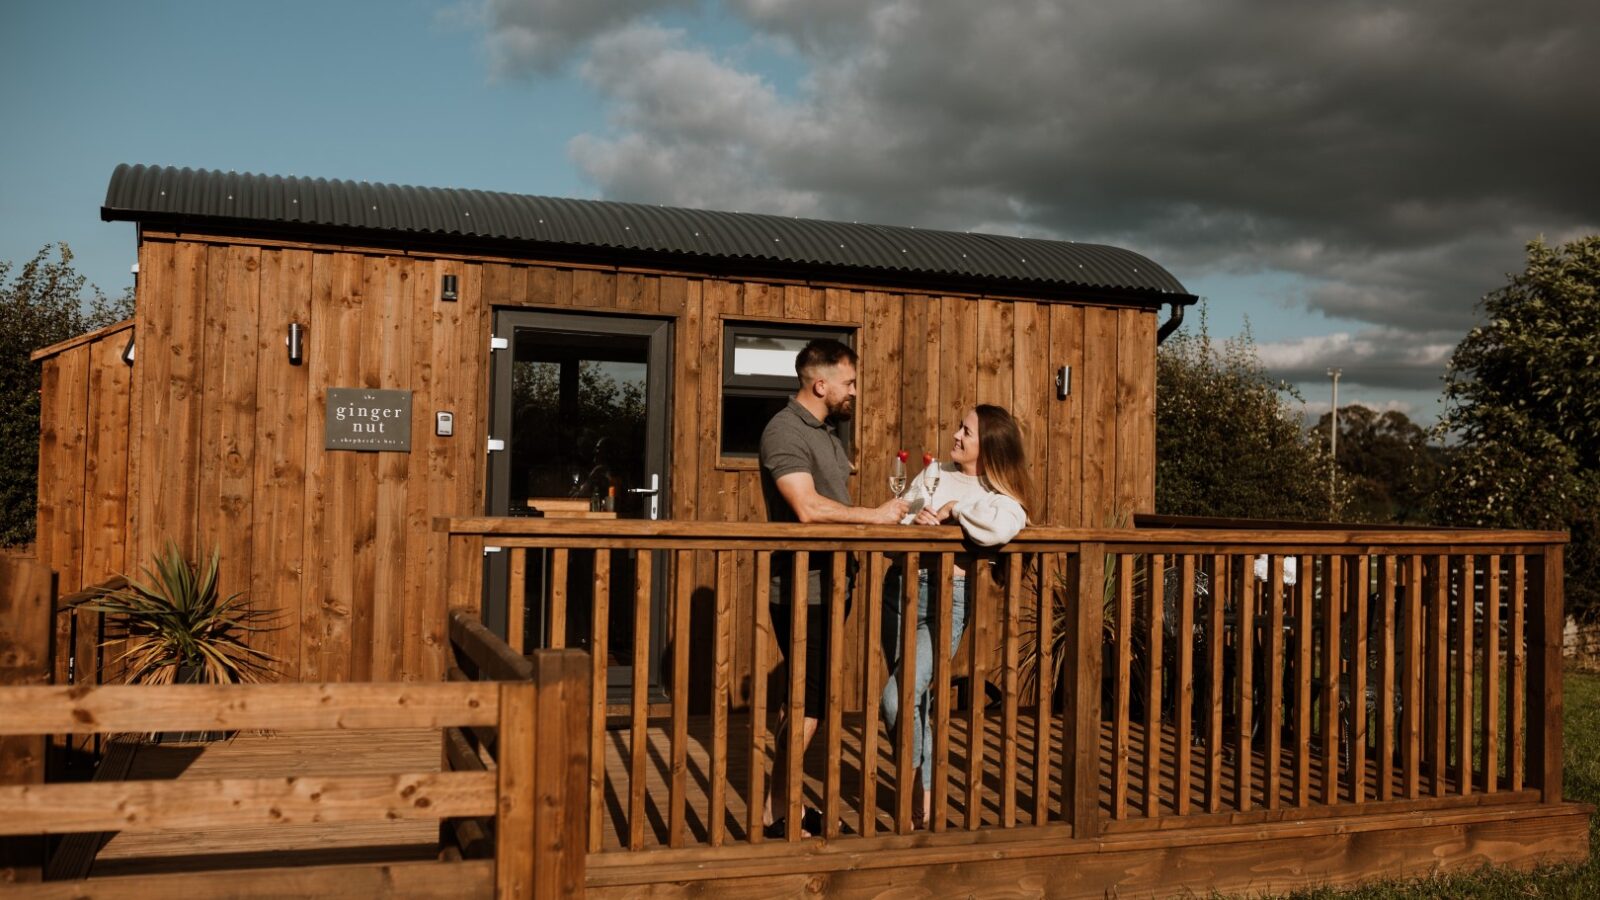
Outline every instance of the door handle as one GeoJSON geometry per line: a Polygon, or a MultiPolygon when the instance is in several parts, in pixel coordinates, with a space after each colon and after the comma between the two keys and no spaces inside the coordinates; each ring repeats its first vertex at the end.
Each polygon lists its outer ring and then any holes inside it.
{"type": "Polygon", "coordinates": [[[646,488],[630,488],[625,490],[629,493],[644,495],[650,497],[649,519],[654,520],[659,519],[659,496],[660,492],[659,477],[658,473],[652,473],[650,477],[650,486],[646,488]]]}

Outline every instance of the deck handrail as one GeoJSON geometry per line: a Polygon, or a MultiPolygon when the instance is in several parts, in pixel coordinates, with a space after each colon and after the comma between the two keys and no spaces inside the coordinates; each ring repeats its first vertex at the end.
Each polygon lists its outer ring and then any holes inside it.
{"type": "MultiPolygon", "coordinates": [[[[693,541],[744,540],[754,542],[782,541],[785,549],[798,549],[819,543],[890,544],[927,548],[960,547],[964,542],[958,526],[839,525],[745,522],[618,520],[511,517],[435,518],[434,529],[454,535],[502,538],[509,542],[524,539],[537,542],[559,537],[625,538],[665,548],[693,541]]],[[[1485,546],[1564,545],[1570,540],[1567,532],[1519,529],[1438,528],[1424,531],[1412,528],[1395,529],[1377,525],[1279,530],[1253,528],[1073,528],[1053,526],[1028,526],[1006,546],[1014,548],[1036,544],[1091,543],[1122,545],[1192,543],[1214,545],[1253,544],[1269,545],[1428,546],[1485,546]]]]}
{"type": "MultiPolygon", "coordinates": [[[[939,654],[933,662],[932,723],[935,758],[947,763],[965,734],[964,798],[940,775],[933,786],[934,830],[964,827],[1064,826],[1071,837],[1142,828],[1318,815],[1365,806],[1395,810],[1560,800],[1562,554],[1568,535],[1556,531],[1345,527],[1181,527],[1028,528],[977,566],[973,616],[962,649],[974,698],[958,719],[948,699],[954,666],[939,654]],[[982,684],[1000,698],[987,710],[982,684]]],[[[638,677],[622,707],[606,704],[609,608],[631,609],[635,671],[648,665],[643,636],[654,626],[690,634],[691,596],[706,595],[694,616],[716,633],[694,656],[713,675],[704,843],[737,839],[724,820],[736,790],[744,789],[743,841],[761,843],[759,805],[773,759],[766,691],[771,628],[766,581],[778,552],[822,556],[842,584],[847,557],[859,557],[852,636],[863,671],[830,676],[821,801],[827,838],[840,836],[835,821],[846,804],[858,807],[857,829],[879,833],[878,788],[894,798],[886,827],[903,834],[911,829],[911,762],[898,752],[884,775],[878,758],[910,738],[905,716],[894,734],[879,738],[877,692],[885,675],[879,647],[885,571],[900,556],[948,575],[956,555],[974,552],[958,528],[474,517],[434,520],[452,547],[446,589],[454,606],[475,610],[482,594],[476,560],[493,547],[511,557],[511,597],[525,597],[541,556],[545,638],[560,647],[571,633],[568,607],[590,602],[593,691],[590,850],[648,848],[648,829],[672,848],[695,843],[684,831],[688,641],[677,641],[659,669],[670,707],[649,699],[638,677]],[[651,719],[670,722],[666,826],[646,826],[645,801],[651,719]],[[840,720],[845,687],[859,690],[861,771],[850,798],[842,798],[840,720]],[[619,783],[606,819],[605,733],[608,723],[628,736],[626,790],[619,783]],[[736,679],[729,673],[737,643],[747,677],[748,742],[740,750],[728,743],[736,679]],[[727,764],[748,754],[747,782],[734,784],[727,764]],[[653,583],[665,583],[664,609],[653,610],[653,583]]],[[[807,615],[830,615],[837,634],[846,622],[842,587],[819,608],[790,607],[792,634],[802,635],[807,615]]],[[[949,627],[949,590],[942,587],[930,614],[936,634],[949,627]]],[[[790,666],[787,715],[798,716],[802,666],[790,666]]],[[[911,588],[887,601],[908,612],[917,600],[911,588]]],[[[799,779],[799,763],[769,774],[799,779]]],[[[781,656],[804,658],[799,638],[781,656]]]]}

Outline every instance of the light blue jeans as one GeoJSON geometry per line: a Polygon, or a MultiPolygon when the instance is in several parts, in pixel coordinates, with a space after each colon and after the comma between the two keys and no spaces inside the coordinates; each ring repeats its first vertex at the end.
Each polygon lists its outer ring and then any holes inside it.
{"type": "MultiPolygon", "coordinates": [[[[933,769],[929,692],[933,668],[932,641],[933,619],[936,611],[930,608],[929,570],[919,570],[919,582],[915,666],[913,688],[912,760],[919,770],[924,791],[931,790],[933,769]]],[[[892,734],[898,721],[901,680],[904,676],[900,659],[904,602],[901,570],[893,570],[886,582],[883,602],[882,643],[892,673],[882,694],[881,707],[884,718],[892,734]]],[[[963,633],[966,619],[967,593],[965,576],[957,574],[953,580],[951,630],[947,643],[946,659],[953,656],[963,633]]]]}

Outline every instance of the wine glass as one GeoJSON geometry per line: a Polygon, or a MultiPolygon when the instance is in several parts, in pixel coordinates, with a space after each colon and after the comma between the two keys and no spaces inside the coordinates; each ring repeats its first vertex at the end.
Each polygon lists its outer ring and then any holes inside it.
{"type": "Polygon", "coordinates": [[[924,454],[924,469],[922,475],[923,487],[930,504],[937,489],[942,472],[940,466],[934,464],[934,457],[930,454],[924,454]]]}
{"type": "Polygon", "coordinates": [[[908,485],[908,480],[906,468],[906,461],[908,457],[907,451],[902,450],[897,453],[891,464],[891,468],[888,480],[890,489],[896,499],[900,498],[904,493],[908,485]]]}

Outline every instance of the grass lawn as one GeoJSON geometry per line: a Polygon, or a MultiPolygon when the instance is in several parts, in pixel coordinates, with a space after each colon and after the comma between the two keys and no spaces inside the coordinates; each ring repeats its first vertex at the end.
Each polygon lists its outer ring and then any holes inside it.
{"type": "MultiPolygon", "coordinates": [[[[1553,866],[1534,872],[1517,872],[1486,868],[1478,872],[1417,880],[1378,883],[1351,890],[1311,889],[1287,895],[1292,900],[1310,900],[1314,898],[1373,900],[1392,898],[1568,898],[1590,900],[1600,897],[1600,813],[1590,821],[1590,860],[1582,866],[1553,866]]],[[[1600,675],[1569,672],[1564,675],[1564,798],[1600,806],[1600,675]]]]}

